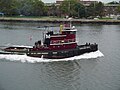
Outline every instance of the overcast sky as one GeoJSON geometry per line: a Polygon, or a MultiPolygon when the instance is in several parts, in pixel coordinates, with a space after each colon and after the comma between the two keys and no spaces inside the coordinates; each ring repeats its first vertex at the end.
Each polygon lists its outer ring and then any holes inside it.
{"type": "MultiPolygon", "coordinates": [[[[113,1],[118,1],[116,2],[120,1],[120,0],[82,0],[85,1],[100,1],[104,3],[107,3],[113,1]]],[[[45,3],[52,3],[50,2],[54,3],[57,1],[55,0],[41,0],[45,3]]]]}

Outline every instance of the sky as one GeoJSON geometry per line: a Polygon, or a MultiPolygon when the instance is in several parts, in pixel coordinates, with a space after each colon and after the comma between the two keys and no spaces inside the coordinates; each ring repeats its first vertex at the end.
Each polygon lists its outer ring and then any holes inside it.
{"type": "MultiPolygon", "coordinates": [[[[115,1],[119,2],[120,0],[82,0],[85,1],[102,1],[100,2],[106,3],[110,2],[115,1]]],[[[52,3],[50,2],[54,3],[57,1],[55,0],[41,0],[45,3],[52,3]]]]}

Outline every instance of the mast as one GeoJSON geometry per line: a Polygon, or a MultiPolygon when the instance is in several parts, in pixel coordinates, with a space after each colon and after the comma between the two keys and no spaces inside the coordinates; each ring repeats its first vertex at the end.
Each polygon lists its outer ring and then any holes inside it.
{"type": "Polygon", "coordinates": [[[68,19],[70,22],[70,29],[72,26],[72,18],[68,18],[68,19]]]}

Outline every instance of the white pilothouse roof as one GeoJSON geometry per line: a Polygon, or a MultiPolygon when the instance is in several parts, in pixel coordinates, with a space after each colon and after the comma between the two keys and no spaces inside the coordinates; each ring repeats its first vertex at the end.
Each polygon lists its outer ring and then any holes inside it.
{"type": "Polygon", "coordinates": [[[61,31],[77,31],[77,29],[64,29],[61,31]]]}

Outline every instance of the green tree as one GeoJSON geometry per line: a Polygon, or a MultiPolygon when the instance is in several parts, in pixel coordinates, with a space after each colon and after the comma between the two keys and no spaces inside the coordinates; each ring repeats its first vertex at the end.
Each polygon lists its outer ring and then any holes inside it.
{"type": "Polygon", "coordinates": [[[98,2],[95,7],[96,15],[96,16],[100,16],[102,18],[104,10],[104,4],[102,2],[98,2]]]}
{"type": "Polygon", "coordinates": [[[59,9],[60,8],[62,14],[65,15],[69,15],[69,4],[67,0],[63,1],[64,2],[60,5],[59,9]]]}
{"type": "Polygon", "coordinates": [[[40,0],[33,0],[32,9],[32,14],[35,16],[42,16],[44,13],[44,3],[40,0]]]}
{"type": "Polygon", "coordinates": [[[20,3],[20,7],[19,8],[20,14],[27,16],[28,16],[32,15],[33,5],[33,0],[21,0],[20,3]]]}
{"type": "Polygon", "coordinates": [[[87,9],[87,16],[91,16],[95,17],[98,16],[102,17],[103,16],[104,8],[104,4],[101,2],[97,2],[99,3],[91,3],[89,7],[87,9]]]}
{"type": "Polygon", "coordinates": [[[120,4],[118,2],[114,1],[110,2],[107,4],[120,4]]]}
{"type": "Polygon", "coordinates": [[[61,4],[59,8],[60,8],[60,12],[61,11],[63,15],[74,16],[75,12],[76,14],[75,8],[75,4],[78,3],[77,0],[64,0],[62,4],[61,4]]]}
{"type": "Polygon", "coordinates": [[[20,8],[20,12],[22,15],[29,16],[42,16],[43,15],[45,10],[43,9],[45,9],[44,4],[41,0],[21,0],[20,2],[20,6],[19,10],[20,8]]]}
{"type": "Polygon", "coordinates": [[[120,13],[120,4],[117,8],[117,11],[119,15],[120,13]]]}
{"type": "Polygon", "coordinates": [[[53,5],[52,3],[51,10],[51,14],[52,16],[56,16],[57,12],[57,8],[54,3],[53,5]]]}
{"type": "Polygon", "coordinates": [[[44,6],[44,11],[43,15],[45,16],[49,16],[48,15],[49,8],[46,6],[44,6]]]}
{"type": "Polygon", "coordinates": [[[4,15],[10,15],[8,16],[17,15],[19,14],[18,6],[20,4],[15,0],[0,0],[0,11],[4,13],[6,14],[4,15]]]}
{"type": "Polygon", "coordinates": [[[85,14],[86,14],[85,10],[85,6],[79,3],[77,3],[73,6],[75,7],[76,15],[75,16],[79,18],[86,17],[85,14]]]}
{"type": "Polygon", "coordinates": [[[92,16],[95,17],[95,7],[96,3],[91,3],[90,5],[86,10],[86,16],[88,17],[92,16]]]}

